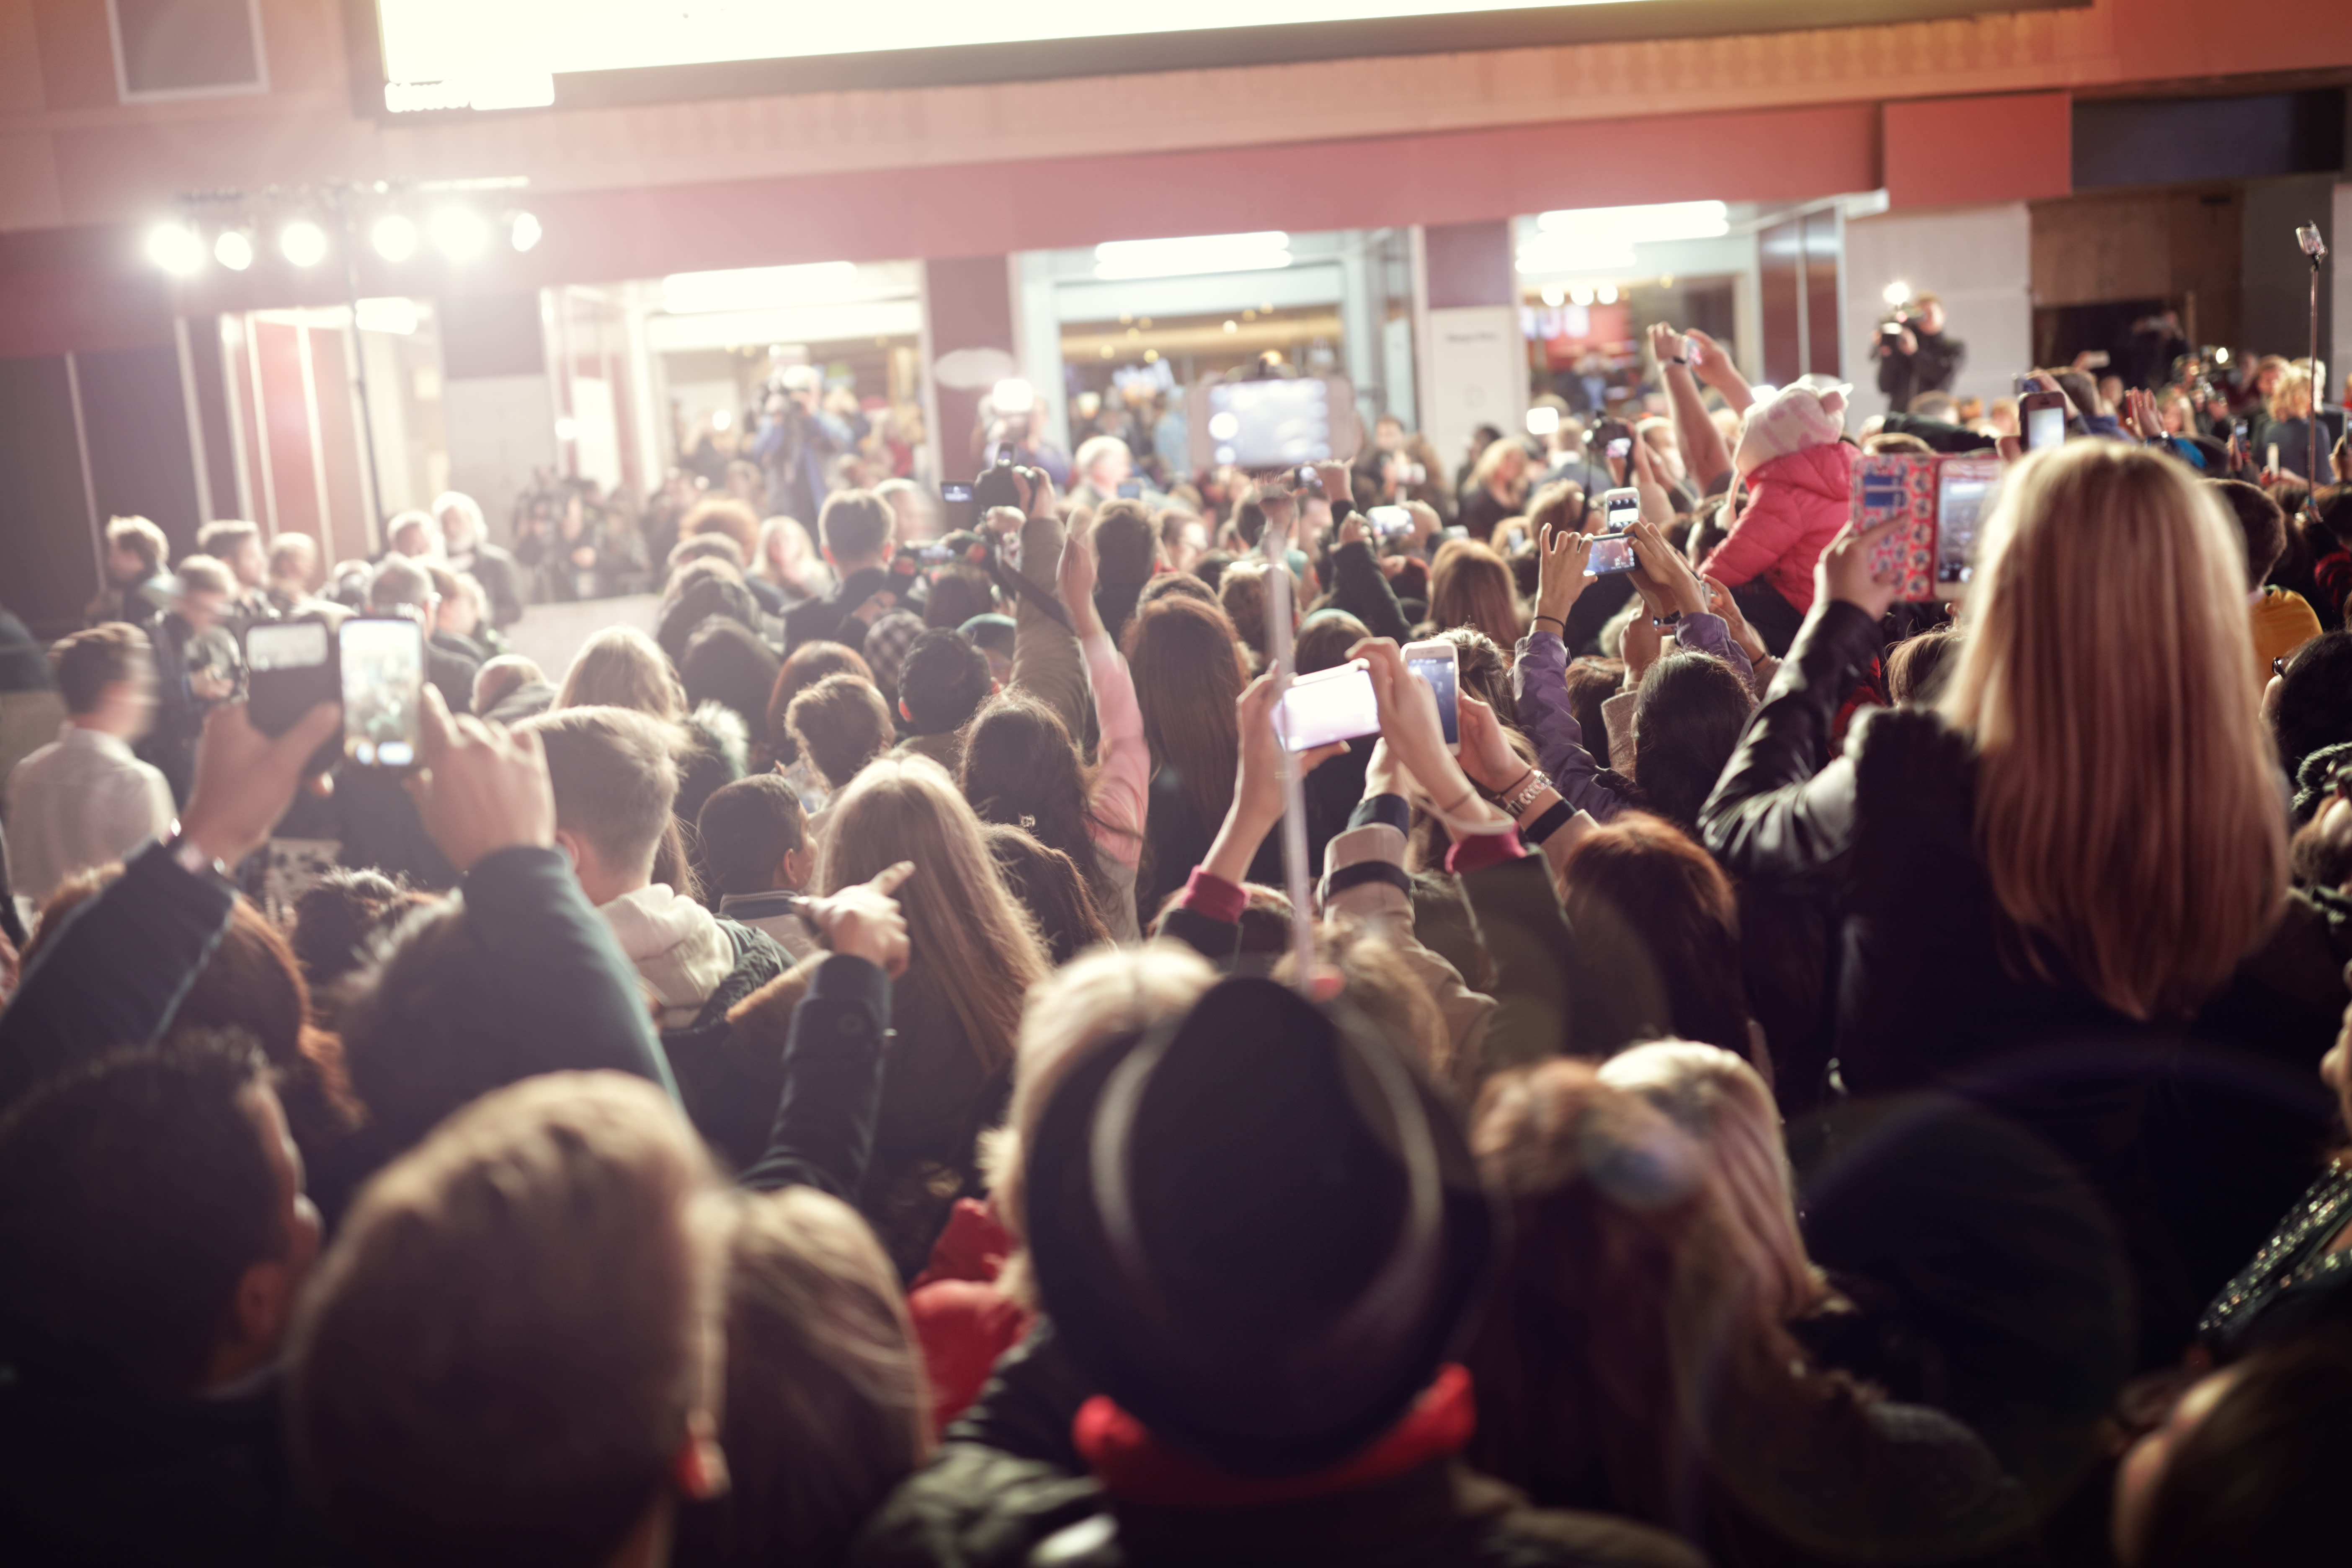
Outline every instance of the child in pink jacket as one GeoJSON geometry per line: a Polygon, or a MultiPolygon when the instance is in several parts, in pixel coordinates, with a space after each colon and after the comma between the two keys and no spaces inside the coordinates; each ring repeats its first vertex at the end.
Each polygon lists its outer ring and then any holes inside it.
{"type": "Polygon", "coordinates": [[[1747,496],[1728,535],[1711,552],[1701,571],[1729,587],[1746,617],[1775,654],[1785,653],[1812,600],[1814,563],[1848,520],[1850,479],[1855,448],[1842,440],[1848,388],[1820,390],[1796,384],[1748,409],[1733,458],[1747,496]]]}

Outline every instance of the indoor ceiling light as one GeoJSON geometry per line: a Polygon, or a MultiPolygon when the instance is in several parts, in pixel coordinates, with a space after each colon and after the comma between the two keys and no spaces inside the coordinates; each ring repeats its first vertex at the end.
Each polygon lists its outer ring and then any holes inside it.
{"type": "Polygon", "coordinates": [[[673,315],[844,302],[859,293],[858,268],[852,261],[819,263],[673,274],[662,279],[663,309],[673,315]]]}
{"type": "Polygon", "coordinates": [[[1889,307],[1899,307],[1908,302],[1911,297],[1910,288],[1906,281],[1895,280],[1888,284],[1883,291],[1882,298],[1889,307]]]}
{"type": "Polygon", "coordinates": [[[1134,241],[1109,241],[1096,246],[1095,277],[1101,279],[1126,279],[1282,268],[1292,265],[1288,234],[1283,231],[1258,231],[1250,233],[1134,241]]]}
{"type": "Polygon", "coordinates": [[[252,230],[248,227],[224,229],[216,237],[214,246],[214,258],[223,267],[233,271],[242,272],[252,266],[257,257],[252,230]]]}
{"type": "Polygon", "coordinates": [[[359,330],[399,335],[413,335],[419,326],[420,315],[415,300],[402,297],[362,299],[355,303],[354,324],[359,330]]]}
{"type": "Polygon", "coordinates": [[[418,243],[418,232],[413,220],[401,213],[391,213],[379,217],[371,228],[371,242],[377,253],[386,261],[395,263],[405,261],[415,253],[418,243]]]}
{"type": "Polygon", "coordinates": [[[463,262],[478,257],[488,246],[489,236],[488,226],[479,215],[469,208],[454,206],[445,208],[434,215],[429,226],[434,245],[451,261],[463,262]]]}
{"type": "Polygon", "coordinates": [[[180,223],[167,222],[155,225],[147,234],[144,248],[147,258],[157,268],[175,277],[186,277],[196,271],[204,261],[205,250],[200,238],[194,227],[180,223]]]}
{"type": "Polygon", "coordinates": [[[1584,209],[1561,209],[1540,214],[1536,221],[1537,233],[1517,247],[1517,264],[1520,273],[1622,269],[1634,267],[1634,245],[1720,237],[1729,233],[1727,206],[1720,200],[1584,209]]]}
{"type": "Polygon", "coordinates": [[[514,213],[509,220],[509,239],[513,249],[520,253],[530,251],[540,241],[543,233],[541,222],[530,211],[514,213]]]}
{"type": "Polygon", "coordinates": [[[307,268],[316,265],[324,258],[328,248],[327,234],[316,223],[305,218],[299,218],[288,224],[281,229],[278,238],[280,251],[288,261],[298,267],[307,268]]]}

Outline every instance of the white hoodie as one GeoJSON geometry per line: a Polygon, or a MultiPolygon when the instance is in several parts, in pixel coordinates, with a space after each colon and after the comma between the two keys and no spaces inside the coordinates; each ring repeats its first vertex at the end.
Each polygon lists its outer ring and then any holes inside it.
{"type": "Polygon", "coordinates": [[[642,986],[659,1010],[659,1026],[668,1030],[691,1024],[709,997],[733,971],[736,960],[733,944],[707,909],[662,884],[653,884],[623,895],[600,908],[636,972],[642,986]]]}

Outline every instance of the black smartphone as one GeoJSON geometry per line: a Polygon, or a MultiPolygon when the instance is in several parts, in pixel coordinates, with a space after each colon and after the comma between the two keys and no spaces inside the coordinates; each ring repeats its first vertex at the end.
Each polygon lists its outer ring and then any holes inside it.
{"type": "MultiPolygon", "coordinates": [[[[315,618],[259,623],[247,629],[244,652],[248,674],[247,714],[255,727],[267,735],[282,735],[317,704],[341,700],[339,664],[332,635],[324,622],[315,618]]],[[[306,763],[306,774],[320,773],[331,767],[342,751],[340,739],[331,739],[306,763]]]]}
{"type": "Polygon", "coordinates": [[[2056,447],[2064,442],[2066,432],[2066,397],[2062,392],[2035,390],[2027,394],[2020,399],[2020,416],[2023,448],[2029,452],[2056,447]]]}
{"type": "Polygon", "coordinates": [[[403,617],[352,617],[338,631],[341,696],[344,714],[343,755],[358,766],[396,770],[414,768],[420,757],[425,658],[424,634],[418,622],[403,617]]]}
{"type": "Polygon", "coordinates": [[[940,490],[945,514],[946,530],[950,532],[971,531],[976,529],[976,510],[973,484],[962,481],[941,481],[940,490]]]}

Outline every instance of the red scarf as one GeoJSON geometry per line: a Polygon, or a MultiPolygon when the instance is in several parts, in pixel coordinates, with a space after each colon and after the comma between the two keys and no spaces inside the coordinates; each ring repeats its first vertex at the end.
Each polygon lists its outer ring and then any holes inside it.
{"type": "Polygon", "coordinates": [[[1237,1476],[1212,1467],[1164,1445],[1107,1396],[1096,1395],[1082,1405],[1074,1421],[1073,1436],[1077,1451],[1112,1497],[1139,1504],[1188,1509],[1245,1507],[1304,1500],[1348,1491],[1387,1479],[1461,1451],[1475,1431],[1475,1413],[1470,1375],[1464,1366],[1444,1365],[1404,1417],[1374,1442],[1334,1468],[1302,1475],[1265,1478],[1237,1476]]]}

